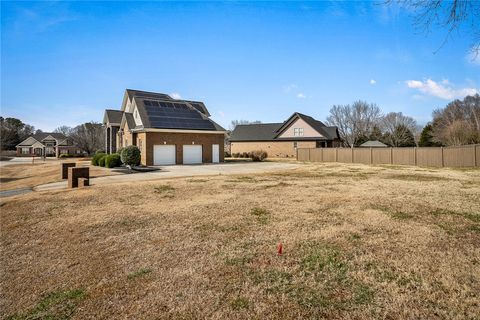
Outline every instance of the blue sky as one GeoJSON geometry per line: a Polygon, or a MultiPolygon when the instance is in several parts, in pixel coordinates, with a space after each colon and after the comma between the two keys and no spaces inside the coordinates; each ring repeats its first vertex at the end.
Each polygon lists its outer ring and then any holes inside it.
{"type": "Polygon", "coordinates": [[[409,12],[371,2],[183,2],[1,2],[1,115],[16,117],[45,131],[64,125],[73,126],[89,120],[102,121],[104,108],[119,108],[125,88],[129,88],[173,94],[188,99],[204,101],[214,120],[227,127],[233,119],[258,120],[265,122],[281,122],[297,110],[324,121],[332,105],[350,103],[359,99],[377,103],[384,112],[399,111],[412,116],[421,124],[430,120],[432,110],[444,106],[451,100],[480,90],[480,59],[473,60],[468,57],[470,37],[457,33],[441,48],[446,32],[440,29],[425,35],[413,29],[409,12]]]}

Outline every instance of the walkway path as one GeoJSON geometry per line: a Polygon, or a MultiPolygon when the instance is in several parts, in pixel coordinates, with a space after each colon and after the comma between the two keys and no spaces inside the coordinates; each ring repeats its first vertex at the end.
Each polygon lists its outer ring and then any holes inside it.
{"type": "MultiPolygon", "coordinates": [[[[248,174],[268,172],[293,169],[298,168],[301,164],[276,162],[240,162],[238,163],[228,163],[205,165],[185,165],[163,166],[159,171],[99,177],[90,179],[90,185],[101,185],[113,183],[119,183],[139,181],[146,181],[171,178],[179,177],[200,176],[225,175],[236,174],[248,174]]],[[[35,191],[55,190],[62,189],[67,187],[67,182],[64,181],[40,185],[34,188],[35,191]]]]}

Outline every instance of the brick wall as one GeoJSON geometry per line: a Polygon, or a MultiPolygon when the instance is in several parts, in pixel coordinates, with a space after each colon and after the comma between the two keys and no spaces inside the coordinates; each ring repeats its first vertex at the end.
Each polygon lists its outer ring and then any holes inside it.
{"type": "Polygon", "coordinates": [[[178,133],[156,132],[149,132],[145,133],[139,133],[137,137],[137,146],[138,144],[138,139],[142,139],[142,165],[153,165],[153,145],[176,145],[176,164],[183,164],[183,145],[192,145],[192,141],[196,145],[202,145],[203,153],[203,163],[212,163],[212,144],[219,144],[219,150],[220,162],[224,162],[224,134],[192,133],[178,133]]]}
{"type": "MultiPolygon", "coordinates": [[[[294,141],[272,141],[268,142],[231,142],[231,154],[238,153],[249,152],[257,150],[265,150],[270,158],[275,158],[296,157],[296,150],[294,147],[294,141]]],[[[316,148],[316,142],[314,141],[297,141],[297,148],[316,148]]]]}

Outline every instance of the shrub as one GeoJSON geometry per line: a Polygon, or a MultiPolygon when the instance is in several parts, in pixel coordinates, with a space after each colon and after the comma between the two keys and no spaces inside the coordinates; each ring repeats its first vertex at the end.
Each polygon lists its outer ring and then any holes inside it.
{"type": "Polygon", "coordinates": [[[107,154],[104,153],[97,153],[93,156],[92,161],[92,165],[97,166],[99,165],[99,162],[100,158],[101,158],[107,154]]]}
{"type": "Polygon", "coordinates": [[[124,148],[119,148],[118,150],[117,148],[116,155],[117,153],[120,157],[124,148]]]}
{"type": "Polygon", "coordinates": [[[121,160],[125,165],[132,166],[136,166],[140,164],[141,158],[141,154],[139,148],[136,146],[130,145],[132,146],[125,147],[122,151],[121,155],[121,160]]]}
{"type": "Polygon", "coordinates": [[[122,163],[121,162],[120,155],[115,153],[116,154],[113,154],[106,156],[105,161],[105,167],[110,168],[117,167],[121,166],[122,163]]]}
{"type": "Polygon", "coordinates": [[[240,157],[243,158],[249,158],[250,154],[246,152],[243,152],[240,157]]]}
{"type": "Polygon", "coordinates": [[[98,150],[94,153],[97,154],[101,154],[99,153],[104,154],[107,153],[103,150],[98,150]]]}
{"type": "Polygon", "coordinates": [[[98,161],[98,165],[102,167],[105,167],[105,162],[108,155],[104,154],[98,161]]]}
{"type": "Polygon", "coordinates": [[[241,157],[240,156],[240,153],[232,153],[232,157],[237,158],[241,157]]]}
{"type": "Polygon", "coordinates": [[[252,160],[253,161],[262,161],[268,157],[267,152],[266,152],[262,150],[257,150],[250,153],[250,157],[252,160]]]}
{"type": "Polygon", "coordinates": [[[224,157],[227,158],[227,157],[231,157],[231,154],[227,151],[224,152],[224,157]]]}

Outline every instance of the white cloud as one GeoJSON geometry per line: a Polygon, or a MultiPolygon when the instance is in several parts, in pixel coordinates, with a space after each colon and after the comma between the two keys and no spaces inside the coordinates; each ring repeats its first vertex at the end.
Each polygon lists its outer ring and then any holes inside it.
{"type": "Polygon", "coordinates": [[[218,115],[223,118],[225,117],[225,113],[222,111],[218,111],[218,115]]]}
{"type": "Polygon", "coordinates": [[[180,99],[182,98],[180,94],[175,92],[173,93],[171,93],[170,96],[174,99],[180,99]]]}
{"type": "Polygon", "coordinates": [[[289,84],[284,86],[283,85],[283,89],[285,93],[288,93],[297,88],[299,87],[295,84],[289,84]]]}
{"type": "Polygon", "coordinates": [[[377,83],[376,80],[372,79],[368,82],[372,85],[375,85],[377,83]]]}
{"type": "Polygon", "coordinates": [[[467,88],[456,88],[446,79],[442,80],[440,84],[431,79],[428,79],[423,81],[417,80],[410,80],[404,81],[409,88],[417,90],[424,94],[447,100],[451,100],[457,98],[462,98],[468,95],[472,95],[478,93],[479,89],[466,87],[467,88]]]}
{"type": "Polygon", "coordinates": [[[305,99],[306,97],[307,96],[303,93],[298,93],[297,96],[297,98],[301,99],[305,99]]]}

